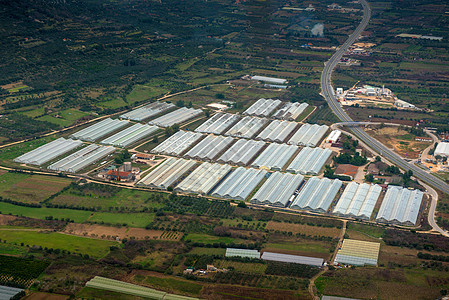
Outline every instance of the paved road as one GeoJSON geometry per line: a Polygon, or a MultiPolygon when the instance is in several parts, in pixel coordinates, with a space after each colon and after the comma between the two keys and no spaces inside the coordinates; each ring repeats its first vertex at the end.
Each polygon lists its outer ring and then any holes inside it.
{"type": "MultiPolygon", "coordinates": [[[[367,0],[359,0],[359,1],[363,7],[363,18],[361,22],[354,32],[336,52],[325,65],[321,78],[321,84],[322,94],[333,111],[342,122],[349,122],[353,121],[345,111],[337,100],[335,96],[331,81],[331,76],[334,69],[347,49],[358,38],[369,22],[371,15],[371,9],[366,1],[367,0]]],[[[355,127],[350,129],[358,139],[362,141],[382,156],[403,169],[413,171],[415,177],[432,186],[448,194],[449,194],[449,185],[442,180],[426,172],[420,168],[411,164],[404,160],[398,155],[390,150],[378,141],[366,133],[363,129],[355,127]]]]}

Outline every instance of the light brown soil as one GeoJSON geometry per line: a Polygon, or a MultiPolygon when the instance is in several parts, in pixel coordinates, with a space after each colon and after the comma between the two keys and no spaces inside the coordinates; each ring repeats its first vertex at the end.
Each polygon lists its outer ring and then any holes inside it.
{"type": "Polygon", "coordinates": [[[287,232],[292,232],[293,234],[300,233],[310,235],[319,236],[338,237],[341,229],[336,228],[332,228],[312,226],[301,224],[294,224],[281,222],[269,221],[267,224],[266,229],[273,230],[277,230],[287,232]]]}
{"type": "Polygon", "coordinates": [[[65,300],[69,297],[66,295],[62,295],[54,294],[39,292],[35,292],[23,298],[25,300],[65,300]]]}
{"type": "Polygon", "coordinates": [[[179,233],[168,233],[163,231],[157,230],[149,230],[141,228],[114,227],[98,225],[82,224],[73,223],[69,223],[62,232],[75,235],[82,236],[86,236],[105,239],[115,239],[115,237],[122,239],[126,238],[128,239],[132,237],[138,240],[152,239],[173,240],[179,240],[183,235],[179,233]]]}
{"type": "Polygon", "coordinates": [[[4,215],[0,215],[0,225],[8,225],[9,222],[16,219],[18,218],[16,216],[4,215]]]}

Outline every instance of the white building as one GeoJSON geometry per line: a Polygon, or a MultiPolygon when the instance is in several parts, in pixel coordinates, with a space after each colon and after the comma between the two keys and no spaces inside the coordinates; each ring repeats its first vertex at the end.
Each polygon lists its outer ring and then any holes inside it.
{"type": "Polygon", "coordinates": [[[434,156],[438,156],[437,155],[445,157],[449,157],[449,142],[440,142],[437,146],[434,153],[434,156]]]}
{"type": "Polygon", "coordinates": [[[275,78],[263,76],[261,76],[256,75],[251,77],[251,80],[259,81],[271,84],[279,85],[283,85],[287,83],[287,80],[285,79],[275,78]]]}
{"type": "Polygon", "coordinates": [[[336,143],[339,139],[341,135],[342,132],[339,130],[333,130],[326,139],[326,142],[329,143],[336,143]]]}
{"type": "Polygon", "coordinates": [[[405,101],[397,99],[394,104],[395,104],[395,106],[403,108],[411,108],[415,109],[416,107],[416,106],[405,101]]]}

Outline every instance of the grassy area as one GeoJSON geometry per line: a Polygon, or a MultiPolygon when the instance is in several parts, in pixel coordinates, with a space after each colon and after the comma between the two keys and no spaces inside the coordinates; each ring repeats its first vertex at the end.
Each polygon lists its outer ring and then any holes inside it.
{"type": "Polygon", "coordinates": [[[90,256],[98,258],[105,256],[109,251],[109,247],[117,244],[116,242],[78,237],[55,232],[22,231],[20,230],[0,230],[0,239],[8,241],[6,243],[18,244],[23,243],[32,246],[34,245],[44,247],[69,251],[75,253],[87,254],[90,256]]]}
{"type": "Polygon", "coordinates": [[[160,96],[169,92],[167,89],[153,85],[148,86],[146,85],[136,85],[132,91],[126,97],[127,102],[130,104],[140,101],[149,100],[152,98],[160,96]]]}
{"type": "Polygon", "coordinates": [[[350,222],[349,225],[348,229],[355,231],[360,232],[371,237],[378,238],[382,238],[383,235],[385,231],[385,229],[381,227],[377,226],[373,226],[364,224],[354,223],[350,222]]]}
{"type": "Polygon", "coordinates": [[[206,255],[225,255],[226,249],[222,248],[214,248],[198,247],[194,247],[189,253],[189,254],[206,255]]]}
{"type": "Polygon", "coordinates": [[[87,221],[99,222],[98,223],[102,222],[112,224],[126,224],[131,227],[138,227],[143,228],[149,224],[153,221],[155,215],[152,213],[119,213],[99,212],[95,212],[87,221]]]}
{"type": "Polygon", "coordinates": [[[33,218],[41,219],[45,219],[46,217],[51,216],[58,218],[68,218],[78,223],[81,223],[87,220],[92,213],[89,211],[66,209],[49,208],[45,207],[39,208],[24,207],[2,202],[0,202],[0,212],[3,214],[9,214],[28,217],[33,218]]]}
{"type": "Polygon", "coordinates": [[[267,243],[264,248],[276,249],[285,250],[289,250],[306,252],[325,253],[329,253],[329,249],[328,249],[323,246],[319,244],[307,244],[303,243],[299,244],[289,243],[267,243]]]}
{"type": "Polygon", "coordinates": [[[267,264],[259,263],[246,263],[227,260],[222,260],[214,262],[214,265],[218,267],[227,269],[232,268],[236,271],[238,272],[254,274],[265,274],[265,271],[267,267],[267,264]]]}
{"type": "MultiPolygon", "coordinates": [[[[177,292],[186,293],[194,295],[198,295],[200,293],[203,286],[198,284],[182,280],[171,278],[164,278],[149,276],[144,279],[144,282],[148,284],[157,289],[161,289],[176,293],[177,292]]],[[[135,279],[141,279],[140,277],[135,279]]]]}
{"type": "Polygon", "coordinates": [[[101,102],[99,105],[107,108],[114,109],[126,106],[128,105],[124,100],[120,98],[115,98],[117,99],[113,99],[101,102]]]}
{"type": "Polygon", "coordinates": [[[71,125],[77,120],[85,116],[89,115],[88,113],[79,111],[80,110],[72,109],[66,109],[68,110],[61,111],[57,113],[54,113],[50,115],[46,115],[39,118],[37,119],[41,121],[46,121],[63,127],[71,125]]]}
{"type": "Polygon", "coordinates": [[[224,243],[226,244],[234,242],[234,239],[229,237],[221,237],[213,236],[205,234],[190,233],[186,235],[185,240],[189,240],[193,242],[208,244],[217,243],[224,243]]]}
{"type": "Polygon", "coordinates": [[[45,113],[45,109],[43,107],[39,107],[34,109],[22,112],[25,115],[33,118],[44,114],[45,113]]]}
{"type": "Polygon", "coordinates": [[[27,248],[21,247],[16,245],[3,243],[0,243],[0,253],[3,255],[11,255],[18,256],[25,255],[27,252],[27,248]]]}
{"type": "Polygon", "coordinates": [[[10,172],[0,175],[0,196],[9,199],[20,202],[29,203],[39,203],[56,193],[60,191],[65,187],[70,184],[71,180],[70,179],[52,176],[34,175],[19,173],[8,173],[10,172]]]}

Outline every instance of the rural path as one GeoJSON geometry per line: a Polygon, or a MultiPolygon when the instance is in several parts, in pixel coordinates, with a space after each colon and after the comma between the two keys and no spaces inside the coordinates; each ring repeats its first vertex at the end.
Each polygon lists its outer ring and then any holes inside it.
{"type": "Polygon", "coordinates": [[[317,295],[317,290],[315,284],[316,279],[317,279],[322,275],[329,270],[329,265],[333,265],[336,255],[343,242],[344,237],[346,233],[347,220],[342,220],[343,224],[338,243],[333,253],[328,265],[325,266],[321,271],[311,278],[309,283],[308,290],[313,299],[319,300],[320,298],[318,294],[317,295]]]}

